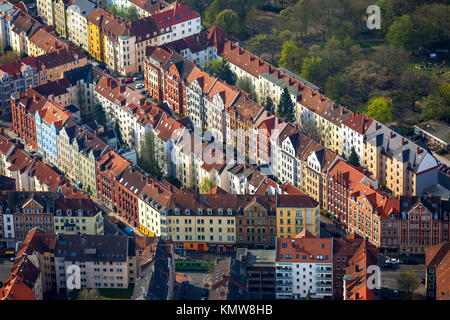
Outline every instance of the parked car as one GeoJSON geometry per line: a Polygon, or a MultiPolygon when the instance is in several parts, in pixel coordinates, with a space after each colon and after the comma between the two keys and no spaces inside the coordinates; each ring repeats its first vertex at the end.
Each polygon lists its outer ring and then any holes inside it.
{"type": "Polygon", "coordinates": [[[133,77],[133,81],[135,81],[139,80],[143,78],[143,75],[141,74],[139,74],[133,77]]]}
{"type": "Polygon", "coordinates": [[[383,267],[387,269],[392,268],[393,268],[394,265],[392,263],[386,262],[385,262],[383,266],[383,267]]]}
{"type": "Polygon", "coordinates": [[[395,264],[399,264],[400,262],[400,260],[395,258],[391,258],[391,259],[386,260],[390,262],[388,263],[395,264]]]}
{"type": "Polygon", "coordinates": [[[145,87],[146,86],[142,83],[138,83],[136,86],[136,89],[141,89],[145,87]]]}
{"type": "Polygon", "coordinates": [[[403,262],[404,264],[411,265],[415,265],[417,264],[416,260],[412,259],[404,259],[403,262]]]}
{"type": "Polygon", "coordinates": [[[393,290],[394,296],[398,296],[399,294],[399,293],[398,289],[395,289],[393,290]]]}
{"type": "Polygon", "coordinates": [[[123,82],[127,84],[132,82],[134,80],[130,77],[128,78],[126,78],[122,81],[125,81],[123,82]]]}

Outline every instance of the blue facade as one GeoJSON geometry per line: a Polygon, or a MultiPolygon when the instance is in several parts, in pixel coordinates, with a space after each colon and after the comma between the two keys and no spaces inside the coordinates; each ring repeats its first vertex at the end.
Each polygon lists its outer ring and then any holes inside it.
{"type": "Polygon", "coordinates": [[[40,116],[38,110],[35,115],[37,146],[38,144],[38,152],[40,152],[45,159],[46,159],[51,163],[56,166],[58,165],[58,150],[57,135],[60,129],[56,128],[53,122],[49,124],[42,120],[40,116]]]}

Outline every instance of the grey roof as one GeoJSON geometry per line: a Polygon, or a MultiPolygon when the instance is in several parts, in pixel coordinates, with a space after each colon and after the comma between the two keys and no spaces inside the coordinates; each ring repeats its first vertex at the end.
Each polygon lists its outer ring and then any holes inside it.
{"type": "Polygon", "coordinates": [[[80,10],[80,13],[83,17],[87,19],[87,18],[91,13],[97,6],[96,4],[88,0],[74,0],[68,9],[77,5],[80,10]]]}
{"type": "Polygon", "coordinates": [[[437,121],[429,121],[421,124],[416,125],[415,127],[417,127],[421,130],[443,141],[448,144],[450,144],[450,126],[443,122],[437,121]]]}
{"type": "Polygon", "coordinates": [[[132,256],[132,255],[129,249],[129,241],[127,236],[117,235],[76,235],[58,234],[55,249],[55,257],[63,257],[69,261],[104,261],[123,262],[127,261],[128,256],[132,256]]]}
{"type": "Polygon", "coordinates": [[[284,81],[269,73],[264,73],[260,74],[260,77],[265,78],[269,81],[273,83],[282,88],[286,87],[288,88],[288,92],[292,95],[297,96],[301,95],[301,92],[294,86],[290,86],[284,81]]]}
{"type": "Polygon", "coordinates": [[[54,213],[54,199],[58,197],[55,192],[39,191],[10,191],[5,194],[0,194],[0,211],[9,208],[11,211],[11,213],[19,213],[23,212],[22,207],[25,203],[32,199],[44,207],[44,213],[54,213]]]}
{"type": "Polygon", "coordinates": [[[85,83],[93,83],[93,68],[92,64],[86,64],[86,65],[79,68],[73,69],[64,73],[64,77],[68,80],[71,85],[72,86],[76,85],[80,80],[84,80],[85,83]]]}
{"type": "Polygon", "coordinates": [[[410,170],[417,171],[420,164],[428,152],[424,149],[406,138],[385,126],[374,121],[367,131],[366,139],[368,143],[377,147],[382,147],[382,152],[388,157],[397,159],[403,163],[408,162],[410,170]]]}
{"type": "Polygon", "coordinates": [[[306,80],[302,78],[296,74],[283,67],[279,67],[278,69],[279,69],[290,76],[296,79],[304,84],[317,91],[320,91],[320,88],[317,86],[306,80]]]}

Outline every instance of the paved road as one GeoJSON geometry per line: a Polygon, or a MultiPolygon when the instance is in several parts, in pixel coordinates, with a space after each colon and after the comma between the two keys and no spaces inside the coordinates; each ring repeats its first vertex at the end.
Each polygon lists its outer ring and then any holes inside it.
{"type": "Polygon", "coordinates": [[[336,238],[345,238],[347,234],[346,235],[346,231],[342,229],[339,225],[334,224],[331,220],[327,218],[322,215],[320,215],[320,237],[323,238],[335,237],[336,238]]]}
{"type": "Polygon", "coordinates": [[[190,278],[189,284],[187,292],[184,293],[182,289],[183,288],[181,284],[177,285],[175,296],[175,300],[201,300],[201,295],[204,288],[209,288],[208,281],[210,273],[198,272],[188,272],[184,274],[190,278]]]}

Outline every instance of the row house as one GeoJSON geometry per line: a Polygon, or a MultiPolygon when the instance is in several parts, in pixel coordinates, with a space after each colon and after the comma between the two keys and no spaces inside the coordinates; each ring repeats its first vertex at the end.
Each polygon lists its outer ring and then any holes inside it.
{"type": "Polygon", "coordinates": [[[276,213],[277,237],[282,238],[293,238],[298,234],[305,230],[315,236],[320,236],[320,229],[319,206],[318,202],[304,194],[275,194],[276,204],[276,213]]]}
{"type": "MultiPolygon", "coordinates": [[[[69,82],[64,78],[54,81],[49,81],[46,83],[33,87],[34,90],[52,102],[63,107],[67,107],[71,108],[72,104],[72,98],[69,91],[69,82]]],[[[72,108],[72,113],[78,117],[81,115],[72,108]]]]}
{"type": "Polygon", "coordinates": [[[24,10],[20,4],[13,4],[7,1],[5,1],[0,4],[0,43],[2,47],[11,46],[10,39],[10,21],[13,16],[18,13],[16,12],[22,9],[26,12],[27,10],[25,7],[24,10]]]}
{"type": "Polygon", "coordinates": [[[443,243],[450,242],[450,232],[449,228],[450,222],[450,201],[442,199],[438,196],[402,196],[400,199],[400,213],[397,221],[386,221],[386,238],[392,234],[398,237],[398,252],[402,254],[425,254],[427,248],[443,243]]]}
{"type": "Polygon", "coordinates": [[[72,104],[80,111],[80,115],[85,116],[93,114],[94,102],[94,91],[95,87],[93,69],[93,64],[86,64],[86,65],[64,72],[64,79],[66,79],[68,83],[68,88],[70,99],[72,104]]]}
{"type": "Polygon", "coordinates": [[[333,276],[332,280],[333,284],[333,291],[332,300],[343,300],[344,287],[343,284],[344,278],[346,273],[346,269],[351,259],[355,254],[359,248],[364,239],[353,232],[344,238],[333,238],[333,276]]]}
{"type": "Polygon", "coordinates": [[[169,60],[172,55],[172,53],[163,49],[159,47],[153,46],[148,46],[146,49],[146,58],[144,64],[144,68],[145,86],[149,93],[155,100],[159,101],[163,101],[164,91],[164,73],[163,71],[169,60]]]}
{"type": "Polygon", "coordinates": [[[5,159],[4,167],[6,171],[6,175],[7,177],[15,179],[16,183],[16,190],[31,191],[33,190],[33,179],[31,178],[30,171],[32,167],[35,163],[35,159],[18,148],[15,148],[11,155],[5,159]]]}
{"type": "Polygon", "coordinates": [[[206,96],[217,80],[217,78],[212,76],[195,66],[185,81],[187,82],[186,89],[186,103],[185,108],[194,125],[197,130],[207,127],[207,102],[206,96]]]}
{"type": "Polygon", "coordinates": [[[28,50],[27,55],[35,57],[60,49],[62,49],[70,47],[64,41],[48,31],[46,30],[49,28],[39,28],[34,34],[27,38],[28,44],[28,50]]]}
{"type": "Polygon", "coordinates": [[[257,152],[256,148],[258,144],[255,144],[253,138],[254,131],[253,128],[257,118],[264,112],[264,108],[259,105],[258,104],[242,95],[241,95],[234,104],[225,111],[225,118],[226,138],[225,140],[228,145],[234,146],[238,153],[238,159],[240,158],[248,162],[251,159],[255,159],[255,155],[257,152]]]}
{"type": "Polygon", "coordinates": [[[128,8],[133,5],[137,10],[138,14],[142,17],[150,16],[158,12],[164,8],[168,3],[162,0],[110,0],[111,4],[116,6],[120,8],[121,7],[128,8]]]}
{"type": "Polygon", "coordinates": [[[87,57],[77,48],[63,48],[48,53],[35,58],[37,62],[39,70],[40,83],[44,83],[50,80],[55,80],[64,78],[64,73],[68,71],[82,67],[87,64],[87,57]]]}
{"type": "Polygon", "coordinates": [[[364,239],[348,262],[343,280],[343,300],[350,300],[360,301],[371,300],[376,300],[377,290],[376,288],[369,286],[370,278],[372,274],[371,267],[378,265],[378,251],[369,245],[367,241],[364,239]]]}
{"type": "Polygon", "coordinates": [[[7,160],[9,157],[14,151],[16,147],[15,143],[3,135],[4,131],[0,131],[0,175],[5,176],[6,176],[7,172],[7,160]]]}
{"type": "Polygon", "coordinates": [[[39,69],[36,60],[30,57],[26,57],[0,66],[0,88],[1,92],[0,101],[0,114],[2,117],[11,113],[11,95],[25,91],[32,86],[36,86],[40,84],[39,69]]]}
{"type": "Polygon", "coordinates": [[[75,235],[57,234],[55,249],[55,259],[56,289],[59,294],[68,294],[72,290],[67,288],[67,276],[66,272],[71,264],[79,267],[81,271],[80,276],[81,288],[94,289],[92,288],[125,289],[136,281],[137,273],[137,260],[134,242],[131,238],[125,236],[109,235],[75,235]]]}
{"type": "Polygon", "coordinates": [[[276,238],[276,289],[275,291],[277,299],[302,299],[309,295],[313,299],[331,299],[333,286],[332,282],[333,266],[333,238],[318,238],[305,230],[293,238],[276,238]]]}
{"type": "Polygon", "coordinates": [[[324,208],[329,212],[340,222],[346,224],[348,221],[347,215],[348,211],[348,203],[352,193],[363,188],[367,188],[378,189],[378,181],[372,178],[369,172],[361,167],[357,168],[347,163],[343,160],[339,160],[333,164],[328,173],[325,187],[327,194],[327,202],[324,208]]]}
{"type": "Polygon", "coordinates": [[[24,240],[28,232],[37,226],[47,232],[54,232],[54,224],[55,202],[56,194],[51,192],[17,191],[10,191],[1,194],[1,207],[3,223],[3,238],[15,239],[15,241],[20,241],[24,240]]]}
{"type": "Polygon", "coordinates": [[[38,145],[38,152],[42,154],[48,161],[54,165],[58,165],[58,146],[57,135],[61,129],[69,119],[75,120],[77,118],[66,109],[55,104],[49,101],[41,108],[38,112],[37,110],[35,117],[37,145],[38,145]]]}
{"type": "Polygon", "coordinates": [[[116,187],[117,179],[123,172],[127,168],[132,164],[127,160],[122,157],[114,151],[110,150],[102,155],[98,160],[96,164],[96,175],[97,179],[96,183],[97,187],[97,198],[104,204],[110,208],[113,209],[115,205],[115,202],[117,197],[116,192],[116,187]]]}
{"type": "Polygon", "coordinates": [[[48,100],[33,89],[29,89],[25,92],[21,93],[16,93],[11,95],[12,125],[12,129],[19,139],[21,139],[25,145],[36,151],[38,150],[36,131],[36,125],[35,121],[37,112],[41,110],[48,100]]]}
{"type": "Polygon", "coordinates": [[[38,0],[36,3],[38,16],[41,16],[46,24],[54,27],[57,33],[63,37],[67,38],[68,26],[71,23],[68,20],[67,10],[73,2],[73,0],[38,0]]]}
{"type": "Polygon", "coordinates": [[[95,9],[96,5],[92,2],[88,0],[73,0],[71,4],[67,8],[66,12],[67,26],[67,34],[66,39],[88,51],[89,50],[88,43],[88,24],[87,19],[94,9],[95,9]]]}
{"type": "Polygon", "coordinates": [[[29,42],[28,40],[38,29],[46,27],[36,19],[32,17],[25,12],[18,10],[11,18],[9,22],[10,26],[10,42],[12,49],[20,54],[28,54],[29,52],[28,44],[29,42]]]}
{"type": "Polygon", "coordinates": [[[207,62],[217,58],[217,50],[214,44],[214,38],[211,37],[211,33],[207,30],[203,30],[203,31],[181,39],[166,43],[160,46],[170,52],[174,51],[182,55],[186,59],[194,63],[199,66],[203,66],[207,62]]]}
{"type": "Polygon", "coordinates": [[[240,77],[248,77],[263,98],[269,93],[276,104],[284,87],[288,87],[291,99],[296,105],[297,121],[303,131],[317,135],[326,147],[337,153],[348,157],[353,147],[356,151],[362,164],[371,171],[381,184],[392,190],[395,195],[414,195],[422,193],[424,189],[437,183],[436,161],[433,156],[407,139],[387,128],[365,115],[355,114],[332,101],[320,93],[318,88],[283,68],[275,68],[240,47],[232,40],[226,39],[224,44],[216,47],[218,55],[229,62],[233,71],[240,77]],[[398,178],[393,170],[398,168],[398,178]],[[395,142],[389,143],[388,140],[394,138],[395,142]],[[394,174],[386,174],[391,169],[394,174]]]}
{"type": "Polygon", "coordinates": [[[438,165],[437,161],[428,151],[402,136],[398,133],[375,121],[373,121],[364,139],[362,163],[374,176],[378,180],[380,184],[392,191],[395,196],[408,195],[421,195],[425,189],[437,184],[438,165]]]}
{"type": "Polygon", "coordinates": [[[326,206],[327,200],[326,185],[327,183],[326,178],[330,169],[334,163],[341,159],[337,154],[323,147],[322,143],[320,144],[312,140],[310,144],[306,148],[302,155],[302,188],[304,192],[320,203],[321,207],[326,206]]]}

